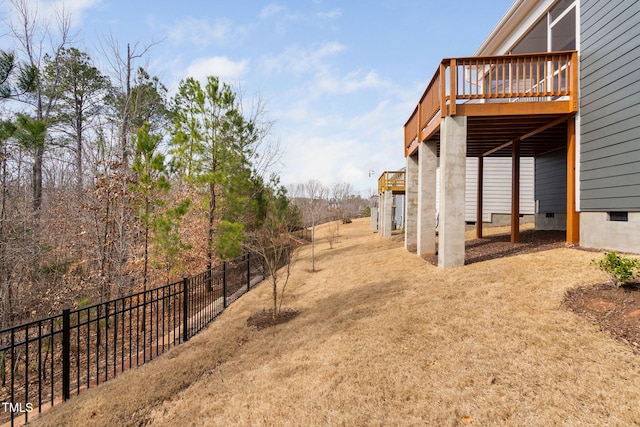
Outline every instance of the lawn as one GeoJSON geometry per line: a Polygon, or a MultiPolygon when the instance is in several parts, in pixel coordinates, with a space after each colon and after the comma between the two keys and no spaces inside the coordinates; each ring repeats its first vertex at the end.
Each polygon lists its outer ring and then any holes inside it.
{"type": "Polygon", "coordinates": [[[148,364],[53,408],[35,421],[33,425],[192,425],[323,426],[418,425],[455,426],[640,425],[640,358],[629,345],[614,339],[606,331],[564,308],[563,300],[567,290],[607,280],[591,262],[595,253],[569,248],[560,248],[479,262],[445,271],[406,251],[399,238],[385,240],[370,231],[367,218],[340,227],[340,239],[331,250],[326,242],[319,242],[316,251],[316,272],[311,272],[310,247],[301,248],[284,304],[300,313],[289,322],[259,331],[247,326],[247,319],[260,310],[270,308],[270,288],[266,282],[236,302],[203,332],[148,364]]]}

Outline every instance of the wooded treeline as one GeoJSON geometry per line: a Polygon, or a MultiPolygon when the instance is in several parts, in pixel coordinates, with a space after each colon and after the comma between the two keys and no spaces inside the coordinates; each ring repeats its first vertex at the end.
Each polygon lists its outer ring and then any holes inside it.
{"type": "Polygon", "coordinates": [[[180,278],[183,274],[201,271],[223,259],[236,257],[264,224],[278,223],[279,230],[285,231],[299,220],[276,176],[268,174],[268,166],[278,153],[265,146],[271,125],[264,113],[264,104],[258,101],[246,112],[236,90],[212,75],[202,82],[189,77],[180,82],[175,95],[170,97],[161,80],[135,64],[152,54],[153,44],[120,46],[112,40],[102,54],[103,70],[89,54],[73,44],[69,35],[70,16],[61,14],[43,23],[25,0],[9,0],[14,12],[6,30],[15,47],[0,52],[0,328],[31,318],[59,312],[63,306],[74,306],[102,301],[180,278]]]}

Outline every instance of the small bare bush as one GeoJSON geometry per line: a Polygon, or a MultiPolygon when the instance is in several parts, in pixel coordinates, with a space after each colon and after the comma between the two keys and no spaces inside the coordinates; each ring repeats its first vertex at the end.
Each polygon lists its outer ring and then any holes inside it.
{"type": "Polygon", "coordinates": [[[333,245],[337,242],[339,234],[339,224],[338,220],[333,222],[329,223],[326,227],[324,231],[324,236],[328,243],[331,249],[333,249],[333,245]]]}

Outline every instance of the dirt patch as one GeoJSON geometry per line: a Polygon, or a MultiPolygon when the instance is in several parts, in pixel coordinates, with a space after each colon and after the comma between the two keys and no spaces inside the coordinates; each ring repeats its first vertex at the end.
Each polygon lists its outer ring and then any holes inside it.
{"type": "Polygon", "coordinates": [[[640,284],[629,285],[624,287],[615,288],[605,283],[577,288],[567,292],[564,302],[565,307],[601,327],[617,339],[629,345],[636,353],[640,355],[640,284]]]}
{"type": "Polygon", "coordinates": [[[273,313],[273,309],[259,311],[251,316],[247,320],[247,326],[260,330],[277,325],[285,323],[299,315],[299,311],[294,309],[284,308],[274,316],[273,313]]]}

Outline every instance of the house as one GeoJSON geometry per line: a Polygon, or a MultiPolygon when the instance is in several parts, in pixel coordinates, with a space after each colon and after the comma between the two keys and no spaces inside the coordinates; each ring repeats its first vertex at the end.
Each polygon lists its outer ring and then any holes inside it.
{"type": "MultiPolygon", "coordinates": [[[[482,220],[485,224],[500,225],[509,224],[511,212],[511,158],[493,157],[485,159],[484,166],[485,173],[484,178],[482,220]]],[[[382,200],[381,211],[384,215],[384,206],[391,209],[383,219],[390,223],[381,225],[381,236],[390,237],[390,230],[397,230],[404,227],[404,207],[405,196],[404,177],[405,171],[384,171],[379,179],[377,200],[382,200]],[[400,176],[402,184],[389,187],[388,181],[397,180],[400,176]],[[385,191],[391,191],[385,199],[385,191]]],[[[520,159],[520,212],[521,222],[532,222],[535,214],[534,185],[534,158],[529,157],[520,159]]],[[[466,159],[465,207],[465,223],[472,224],[477,220],[476,214],[477,200],[477,171],[478,165],[477,158],[472,157],[466,159]]],[[[372,218],[371,227],[374,231],[378,230],[379,220],[377,216],[379,201],[372,211],[372,218]]],[[[438,217],[440,169],[438,166],[436,173],[436,217],[438,217]]]]}
{"type": "Polygon", "coordinates": [[[405,201],[404,197],[405,191],[405,170],[397,171],[386,171],[382,173],[378,180],[378,185],[377,206],[372,209],[372,215],[371,228],[378,231],[380,236],[387,238],[391,237],[393,230],[401,229],[404,223],[404,213],[405,201]]]}
{"type": "Polygon", "coordinates": [[[511,191],[511,242],[519,242],[521,158],[534,158],[535,223],[537,229],[565,229],[567,242],[587,247],[640,253],[640,53],[640,3],[635,0],[516,0],[473,57],[443,59],[404,126],[404,153],[407,161],[405,198],[406,202],[405,247],[422,255],[435,253],[435,227],[436,209],[439,213],[438,265],[445,268],[464,264],[465,203],[467,158],[475,158],[477,166],[476,234],[482,238],[483,199],[486,195],[486,163],[493,157],[508,159],[512,162],[511,191]],[[442,177],[438,185],[436,169],[439,163],[442,177]]]}

